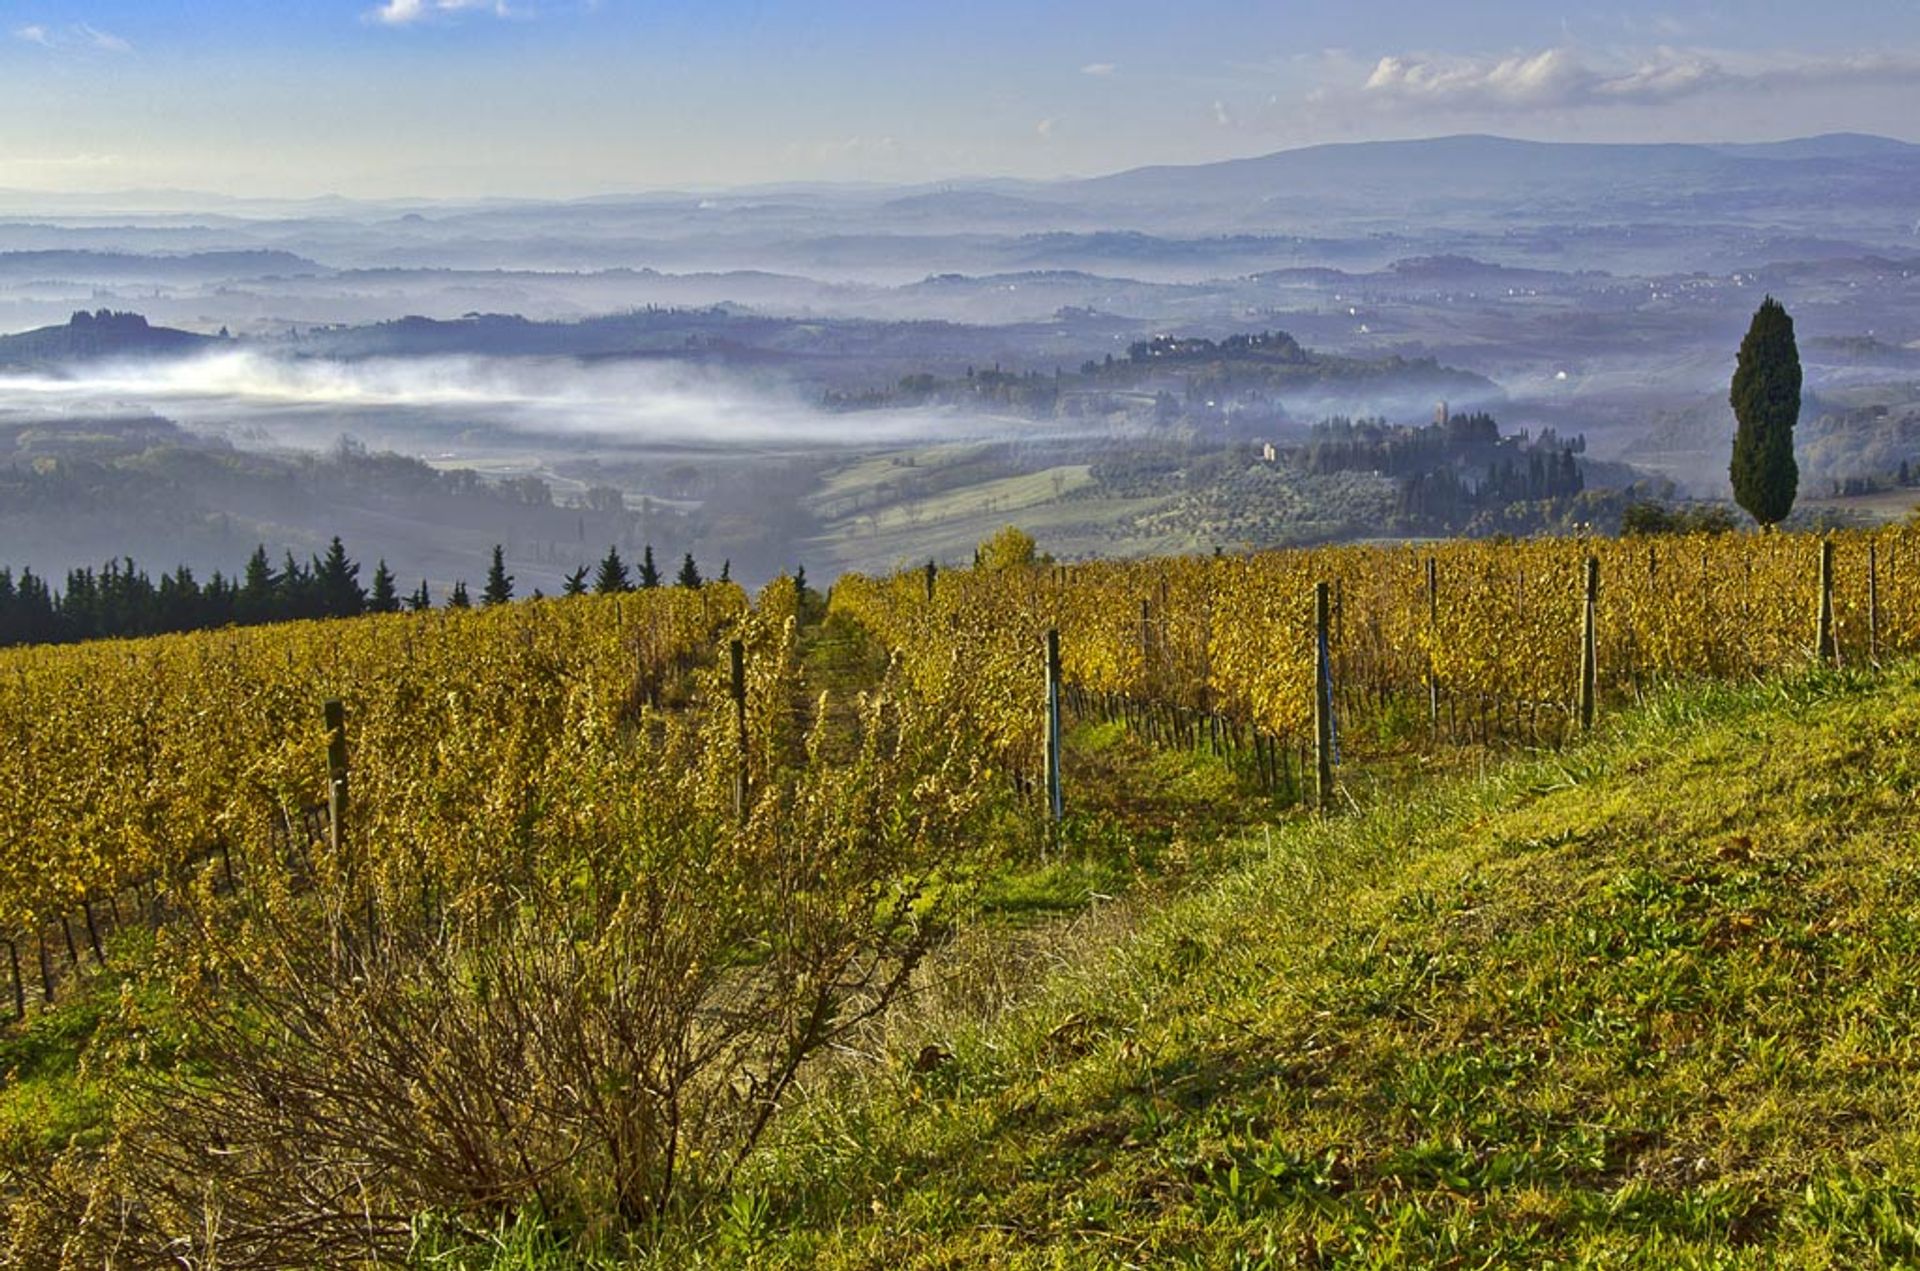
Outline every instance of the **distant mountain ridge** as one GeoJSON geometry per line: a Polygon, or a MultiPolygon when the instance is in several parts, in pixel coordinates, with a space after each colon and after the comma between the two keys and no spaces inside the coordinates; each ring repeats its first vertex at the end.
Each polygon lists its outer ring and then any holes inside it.
{"type": "Polygon", "coordinates": [[[1758,144],[1621,143],[1542,142],[1470,134],[1414,140],[1332,143],[1196,165],[1156,165],[1047,186],[1055,197],[1102,202],[1195,200],[1245,204],[1298,195],[1390,196],[1399,202],[1424,192],[1470,200],[1479,195],[1563,195],[1573,199],[1669,191],[1676,196],[1766,186],[1786,189],[1800,167],[1829,180],[1836,165],[1878,180],[1891,172],[1908,176],[1920,186],[1920,146],[1882,137],[1842,134],[1758,144]]]}
{"type": "Polygon", "coordinates": [[[0,251],[0,278],[81,280],[141,278],[168,279],[221,279],[248,276],[285,275],[323,272],[325,267],[296,253],[274,250],[239,250],[178,253],[143,253],[73,249],[0,251]]]}

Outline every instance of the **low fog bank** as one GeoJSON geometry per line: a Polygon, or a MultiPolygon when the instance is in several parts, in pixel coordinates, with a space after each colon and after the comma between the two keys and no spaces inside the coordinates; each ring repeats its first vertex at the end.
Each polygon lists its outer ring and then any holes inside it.
{"type": "Polygon", "coordinates": [[[61,371],[0,374],[0,566],[29,567],[58,583],[67,571],[129,556],[154,575],[185,563],[200,577],[239,570],[256,543],[304,561],[339,533],[367,577],[382,558],[410,588],[424,578],[440,600],[457,580],[478,586],[493,544],[502,544],[520,594],[558,592],[568,575],[615,548],[634,563],[650,545],[665,569],[691,551],[703,569],[753,585],[805,563],[828,579],[838,556],[816,543],[823,526],[806,501],[834,471],[885,456],[943,452],[1075,444],[1087,429],[947,407],[879,408],[834,414],[809,400],[809,390],[782,377],[667,360],[607,361],[474,355],[338,360],[227,348],[178,360],[100,362],[61,371]]]}
{"type": "Polygon", "coordinates": [[[87,414],[152,410],[195,430],[241,442],[318,449],[347,431],[372,443],[452,456],[488,436],[528,445],[551,444],[566,450],[663,446],[777,448],[905,445],[1003,436],[1010,422],[948,410],[871,410],[854,415],[827,413],[808,403],[800,391],[773,378],[743,377],[683,363],[583,363],[572,359],[466,356],[345,360],[275,356],[243,348],[179,360],[93,365],[72,374],[0,374],[0,409],[87,414]]]}

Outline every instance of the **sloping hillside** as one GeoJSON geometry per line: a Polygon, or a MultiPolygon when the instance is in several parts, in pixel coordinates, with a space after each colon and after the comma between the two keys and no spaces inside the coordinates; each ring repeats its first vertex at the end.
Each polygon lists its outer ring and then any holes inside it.
{"type": "Polygon", "coordinates": [[[1035,1006],[993,1027],[904,1040],[897,1063],[800,1117],[700,1252],[720,1260],[875,1266],[1082,1265],[1859,1265],[1920,1257],[1920,1125],[1913,1096],[1920,1079],[1920,678],[1911,665],[1876,681],[1835,677],[1681,695],[1624,722],[1606,741],[1331,822],[1277,831],[1234,876],[1067,962],[1035,1006]]]}
{"type": "Polygon", "coordinates": [[[175,356],[196,352],[221,342],[216,338],[172,328],[151,326],[143,315],[102,310],[92,313],[78,310],[66,325],[48,327],[0,337],[0,366],[50,367],[86,360],[175,356]]]}

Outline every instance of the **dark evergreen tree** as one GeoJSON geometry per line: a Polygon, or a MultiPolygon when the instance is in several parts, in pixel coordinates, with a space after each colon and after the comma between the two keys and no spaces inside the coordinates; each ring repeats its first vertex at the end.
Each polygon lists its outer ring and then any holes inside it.
{"type": "Polygon", "coordinates": [[[683,556],[683,562],[676,579],[677,585],[684,588],[697,589],[702,585],[703,581],[690,550],[683,556]]]}
{"type": "Polygon", "coordinates": [[[730,558],[724,558],[723,565],[718,580],[722,583],[727,583],[731,581],[730,576],[730,558]]]}
{"type": "Polygon", "coordinates": [[[1764,528],[1770,528],[1789,515],[1797,493],[1798,471],[1792,437],[1801,407],[1802,375],[1792,319],[1780,302],[1768,295],[1756,312],[1739,350],[1737,366],[1731,385],[1730,400],[1737,422],[1729,471],[1736,502],[1764,528]]]}
{"type": "Polygon", "coordinates": [[[643,555],[638,574],[638,586],[642,589],[651,589],[659,587],[661,583],[661,576],[654,559],[653,550],[650,544],[645,544],[643,551],[643,555]]]}
{"type": "Polygon", "coordinates": [[[492,550],[492,557],[483,593],[483,606],[492,607],[509,602],[512,597],[513,576],[505,572],[503,547],[496,544],[492,550]]]}
{"type": "Polygon", "coordinates": [[[620,557],[615,546],[610,546],[607,556],[600,562],[595,579],[594,590],[600,594],[618,594],[632,589],[627,567],[620,557]]]}
{"type": "Polygon", "coordinates": [[[588,589],[587,580],[589,571],[587,566],[582,565],[567,575],[563,587],[563,595],[571,597],[584,594],[588,589]]]}
{"type": "Polygon", "coordinates": [[[237,621],[236,606],[237,588],[233,580],[224,577],[220,571],[214,570],[202,592],[201,609],[203,626],[210,628],[231,625],[237,621]]]}
{"type": "Polygon", "coordinates": [[[378,561],[372,582],[372,587],[367,607],[370,612],[380,614],[396,613],[400,608],[393,575],[383,558],[378,561]]]}
{"type": "Polygon", "coordinates": [[[318,588],[323,612],[326,616],[337,617],[357,616],[365,611],[367,593],[357,584],[358,565],[347,558],[340,536],[333,536],[326,555],[313,571],[318,588]]]}
{"type": "Polygon", "coordinates": [[[313,568],[302,566],[289,550],[285,556],[276,584],[276,602],[273,614],[273,620],[307,619],[325,616],[324,601],[315,578],[318,562],[316,558],[313,568]]]}
{"type": "Polygon", "coordinates": [[[469,609],[471,606],[466,586],[464,580],[458,580],[454,585],[448,604],[449,608],[458,609],[469,609]]]}
{"type": "Polygon", "coordinates": [[[417,590],[410,595],[408,602],[408,608],[414,612],[420,612],[428,610],[433,606],[427,581],[423,579],[417,590]]]}
{"type": "Polygon", "coordinates": [[[236,616],[242,623],[256,623],[268,621],[275,615],[278,580],[273,571],[264,545],[259,545],[247,562],[236,603],[236,616]]]}
{"type": "Polygon", "coordinates": [[[171,574],[163,575],[153,596],[153,605],[140,625],[145,629],[155,632],[174,632],[195,630],[203,625],[201,606],[202,595],[200,587],[187,566],[181,565],[171,574]]]}

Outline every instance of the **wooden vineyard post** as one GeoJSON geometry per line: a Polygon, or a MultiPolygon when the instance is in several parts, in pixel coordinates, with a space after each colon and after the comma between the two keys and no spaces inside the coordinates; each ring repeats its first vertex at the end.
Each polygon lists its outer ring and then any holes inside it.
{"type": "Polygon", "coordinates": [[[26,1018],[25,992],[17,946],[13,940],[6,939],[13,984],[14,1017],[17,1022],[26,1018]]]}
{"type": "Polygon", "coordinates": [[[1834,631],[1833,594],[1833,574],[1834,546],[1831,539],[1823,539],[1820,545],[1818,576],[1819,594],[1816,627],[1816,659],[1838,663],[1837,650],[1834,631]]]}
{"type": "Polygon", "coordinates": [[[925,598],[928,604],[932,604],[935,598],[937,573],[937,564],[931,557],[926,564],[924,572],[925,586],[925,598]]]}
{"type": "Polygon", "coordinates": [[[328,818],[329,847],[338,868],[343,857],[348,809],[348,780],[349,774],[343,704],[340,699],[327,699],[323,706],[325,724],[328,735],[328,818]]]}
{"type": "MultiPolygon", "coordinates": [[[[346,852],[347,822],[349,811],[349,764],[343,705],[341,699],[327,699],[322,707],[328,735],[328,840],[334,868],[339,871],[350,895],[356,881],[356,873],[346,852]]],[[[376,937],[376,917],[374,891],[369,878],[365,900],[366,954],[371,957],[376,937]]]]}
{"type": "Polygon", "coordinates": [[[1061,773],[1061,730],[1060,689],[1061,667],[1058,630],[1049,628],[1045,642],[1045,677],[1047,710],[1045,744],[1045,772],[1050,822],[1057,824],[1063,819],[1063,797],[1061,773]]]}
{"type": "Polygon", "coordinates": [[[1428,619],[1428,630],[1430,645],[1427,656],[1427,683],[1430,724],[1431,731],[1437,738],[1438,722],[1439,691],[1432,644],[1438,640],[1437,561],[1432,555],[1426,559],[1426,587],[1429,612],[1428,619]]]}
{"type": "Polygon", "coordinates": [[[1591,731],[1594,722],[1597,679],[1597,652],[1596,625],[1599,576],[1598,557],[1590,556],[1585,560],[1581,642],[1579,699],[1578,706],[1582,732],[1591,731]]]}
{"type": "Polygon", "coordinates": [[[1333,791],[1333,743],[1332,690],[1329,645],[1330,589],[1325,581],[1315,585],[1314,610],[1314,678],[1315,686],[1313,716],[1315,733],[1316,797],[1320,809],[1324,811],[1331,806],[1333,791]]]}
{"type": "MultiPolygon", "coordinates": [[[[744,822],[748,815],[748,742],[746,704],[746,684],[743,641],[734,638],[729,645],[730,679],[730,695],[733,705],[735,722],[736,768],[734,782],[734,804],[737,819],[744,822]]],[[[931,573],[928,582],[931,588],[931,573]]]]}
{"type": "Polygon", "coordinates": [[[104,964],[104,955],[98,929],[89,898],[83,897],[81,902],[84,916],[84,922],[88,937],[89,946],[97,966],[104,964]]]}
{"type": "Polygon", "coordinates": [[[1868,542],[1868,622],[1869,662],[1876,669],[1879,665],[1879,610],[1877,544],[1868,542]]]}
{"type": "Polygon", "coordinates": [[[1144,598],[1140,601],[1140,645],[1142,661],[1142,678],[1143,688],[1148,682],[1147,678],[1151,668],[1151,633],[1150,602],[1144,598]]]}

